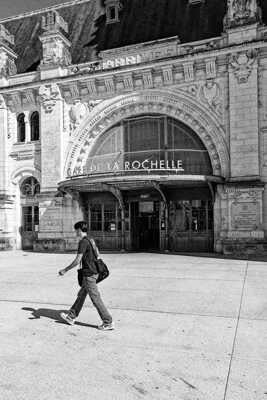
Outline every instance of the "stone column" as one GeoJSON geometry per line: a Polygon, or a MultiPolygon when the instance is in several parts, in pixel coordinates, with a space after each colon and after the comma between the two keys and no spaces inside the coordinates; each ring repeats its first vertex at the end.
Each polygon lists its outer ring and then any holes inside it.
{"type": "Polygon", "coordinates": [[[28,111],[24,111],[25,119],[25,142],[27,143],[31,141],[31,130],[29,116],[30,118],[30,112],[28,111]]]}

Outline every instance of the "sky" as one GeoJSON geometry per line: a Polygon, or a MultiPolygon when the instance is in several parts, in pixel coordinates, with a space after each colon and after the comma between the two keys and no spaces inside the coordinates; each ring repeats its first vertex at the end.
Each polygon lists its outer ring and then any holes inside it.
{"type": "Polygon", "coordinates": [[[22,13],[35,10],[46,7],[64,3],[70,0],[0,0],[0,20],[8,17],[16,15],[22,13]]]}

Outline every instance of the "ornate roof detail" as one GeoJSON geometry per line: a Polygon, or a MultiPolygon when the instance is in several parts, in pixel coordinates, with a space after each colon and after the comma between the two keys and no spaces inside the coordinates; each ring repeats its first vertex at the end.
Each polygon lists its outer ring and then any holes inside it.
{"type": "Polygon", "coordinates": [[[227,9],[227,13],[224,20],[224,24],[225,28],[230,28],[261,21],[261,14],[262,16],[261,10],[258,4],[257,0],[228,0],[227,9]]]}
{"type": "Polygon", "coordinates": [[[42,17],[42,27],[46,32],[39,38],[42,43],[43,51],[43,56],[41,64],[42,66],[53,65],[67,66],[71,64],[71,55],[69,49],[71,44],[66,38],[62,32],[68,32],[68,25],[60,15],[55,11],[51,11],[42,17]]]}

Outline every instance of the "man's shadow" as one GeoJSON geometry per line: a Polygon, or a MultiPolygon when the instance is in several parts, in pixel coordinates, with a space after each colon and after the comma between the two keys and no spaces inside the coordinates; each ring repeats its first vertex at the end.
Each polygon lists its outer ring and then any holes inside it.
{"type": "MultiPolygon", "coordinates": [[[[68,324],[60,317],[60,313],[63,312],[67,313],[69,311],[63,310],[55,310],[51,309],[43,308],[36,309],[28,307],[23,307],[22,310],[31,312],[32,316],[27,319],[34,320],[42,318],[40,317],[45,317],[51,319],[53,319],[56,323],[63,324],[68,324]]],[[[88,324],[76,321],[75,325],[93,328],[97,329],[97,325],[88,324]]]]}

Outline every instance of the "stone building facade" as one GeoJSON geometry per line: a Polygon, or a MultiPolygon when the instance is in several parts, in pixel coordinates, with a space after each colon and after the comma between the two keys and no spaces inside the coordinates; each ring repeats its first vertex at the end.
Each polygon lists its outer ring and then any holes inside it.
{"type": "Polygon", "coordinates": [[[267,249],[267,5],[261,0],[145,0],[140,7],[139,0],[78,0],[56,7],[0,21],[0,249],[73,250],[77,246],[72,223],[85,218],[100,248],[112,250],[211,251],[228,254],[241,253],[265,253],[267,249]]]}

